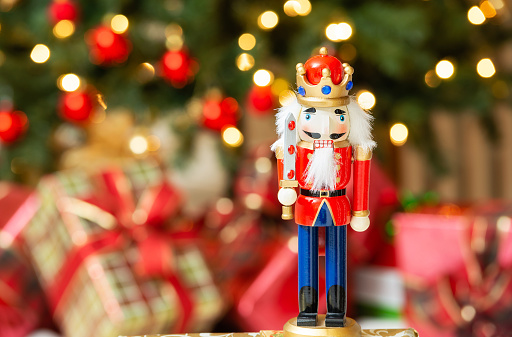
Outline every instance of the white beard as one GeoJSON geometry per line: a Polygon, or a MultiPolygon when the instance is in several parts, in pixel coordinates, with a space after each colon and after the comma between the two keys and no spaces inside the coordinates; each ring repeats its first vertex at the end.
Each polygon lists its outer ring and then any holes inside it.
{"type": "Polygon", "coordinates": [[[323,189],[324,190],[335,190],[337,170],[336,167],[339,164],[335,157],[334,150],[331,146],[327,148],[319,148],[315,149],[313,155],[309,161],[305,174],[306,185],[312,183],[311,188],[317,190],[323,189]]]}

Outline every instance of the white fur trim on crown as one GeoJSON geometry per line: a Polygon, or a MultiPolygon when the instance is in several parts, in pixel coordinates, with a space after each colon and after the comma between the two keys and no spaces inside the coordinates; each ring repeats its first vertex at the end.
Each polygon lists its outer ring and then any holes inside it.
{"type": "MultiPolygon", "coordinates": [[[[361,147],[365,150],[373,150],[377,145],[373,138],[371,133],[372,129],[372,124],[374,117],[369,112],[362,109],[354,96],[350,96],[350,102],[347,108],[350,120],[350,129],[348,139],[351,145],[361,147]]],[[[298,120],[302,107],[295,97],[292,103],[286,106],[279,108],[276,117],[276,131],[279,139],[271,145],[271,150],[275,152],[277,148],[283,146],[283,141],[286,119],[290,112],[294,114],[296,120],[298,120]]],[[[297,134],[297,142],[299,138],[297,134]]]]}

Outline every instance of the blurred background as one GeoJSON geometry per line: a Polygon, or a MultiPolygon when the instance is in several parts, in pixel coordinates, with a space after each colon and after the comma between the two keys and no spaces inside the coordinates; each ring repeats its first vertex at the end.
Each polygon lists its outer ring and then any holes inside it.
{"type": "Polygon", "coordinates": [[[269,145],[275,140],[274,109],[287,104],[295,88],[295,66],[323,48],[355,68],[353,93],[361,107],[372,110],[377,148],[372,160],[371,227],[366,233],[349,233],[349,316],[356,318],[363,328],[414,327],[424,336],[506,336],[512,311],[512,233],[512,133],[511,79],[512,75],[512,4],[505,0],[348,1],[310,0],[249,1],[245,0],[0,0],[0,335],[5,337],[40,336],[109,336],[155,333],[280,330],[286,321],[297,314],[296,224],[280,220],[276,163],[269,145]]]}

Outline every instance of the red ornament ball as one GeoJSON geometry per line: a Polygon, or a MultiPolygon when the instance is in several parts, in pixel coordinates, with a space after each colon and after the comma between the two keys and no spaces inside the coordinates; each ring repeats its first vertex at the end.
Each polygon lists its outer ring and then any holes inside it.
{"type": "Polygon", "coordinates": [[[0,140],[5,143],[11,143],[16,141],[25,133],[28,126],[28,121],[27,117],[23,112],[19,111],[10,112],[4,111],[0,111],[0,140]]]}
{"type": "Polygon", "coordinates": [[[238,117],[238,102],[234,98],[228,97],[221,100],[213,99],[208,99],[204,102],[203,106],[202,117],[202,124],[208,128],[216,131],[220,131],[229,126],[236,126],[238,117]]]}
{"type": "Polygon", "coordinates": [[[78,18],[78,8],[75,2],[68,0],[55,0],[51,2],[48,8],[48,18],[52,25],[54,25],[62,20],[68,20],[74,22],[76,22],[78,18]]]}
{"type": "Polygon", "coordinates": [[[275,104],[275,100],[270,86],[261,87],[257,86],[253,86],[249,92],[248,97],[248,102],[250,109],[248,110],[257,115],[262,115],[271,112],[275,104]]]}
{"type": "Polygon", "coordinates": [[[163,56],[161,62],[162,76],[171,83],[174,87],[181,88],[191,81],[194,77],[197,64],[184,49],[176,51],[175,50],[167,51],[163,56]]]}
{"type": "Polygon", "coordinates": [[[65,119],[71,122],[76,123],[85,123],[89,121],[92,116],[94,109],[94,102],[92,97],[88,93],[82,92],[73,92],[71,93],[66,93],[61,96],[59,101],[58,108],[59,114],[65,119]]]}
{"type": "Polygon", "coordinates": [[[91,61],[96,64],[107,65],[111,64],[122,63],[126,61],[131,51],[131,43],[124,34],[117,34],[109,26],[100,26],[89,31],[86,35],[86,42],[89,47],[91,61]]]}
{"type": "Polygon", "coordinates": [[[304,66],[306,70],[306,76],[309,82],[315,85],[319,83],[322,77],[322,70],[327,67],[331,72],[331,77],[333,84],[337,85],[337,84],[341,83],[344,73],[342,64],[340,60],[333,56],[327,55],[319,55],[309,58],[304,66]]]}

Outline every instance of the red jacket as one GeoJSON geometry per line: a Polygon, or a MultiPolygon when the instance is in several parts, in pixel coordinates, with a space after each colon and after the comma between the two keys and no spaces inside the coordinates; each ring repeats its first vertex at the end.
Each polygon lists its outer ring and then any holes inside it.
{"type": "MultiPolygon", "coordinates": [[[[334,197],[313,197],[301,195],[299,190],[297,191],[299,195],[295,205],[295,219],[296,223],[302,225],[313,226],[323,203],[326,203],[335,225],[339,226],[349,224],[352,214],[362,216],[368,214],[369,171],[370,167],[371,152],[364,152],[361,148],[357,148],[354,156],[352,146],[346,141],[334,142],[334,150],[336,158],[339,163],[337,167],[336,190],[345,189],[351,178],[352,168],[352,163],[354,163],[353,175],[354,179],[354,190],[353,201],[354,205],[352,209],[348,198],[346,195],[334,197]]],[[[311,186],[307,185],[305,181],[305,174],[309,159],[313,154],[313,143],[301,141],[296,145],[296,178],[301,189],[311,189],[311,186]]],[[[276,156],[278,159],[278,168],[279,180],[282,180],[283,174],[283,168],[282,149],[277,149],[276,156]]]]}

